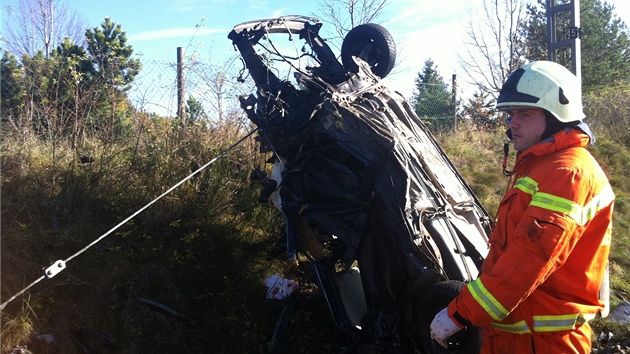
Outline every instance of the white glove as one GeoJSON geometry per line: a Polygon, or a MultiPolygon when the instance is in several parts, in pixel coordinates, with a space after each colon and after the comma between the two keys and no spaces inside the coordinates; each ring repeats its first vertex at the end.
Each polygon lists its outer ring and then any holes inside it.
{"type": "Polygon", "coordinates": [[[431,338],[437,342],[446,349],[448,346],[447,340],[454,334],[463,329],[457,325],[447,314],[447,308],[443,308],[434,318],[430,326],[431,338]]]}

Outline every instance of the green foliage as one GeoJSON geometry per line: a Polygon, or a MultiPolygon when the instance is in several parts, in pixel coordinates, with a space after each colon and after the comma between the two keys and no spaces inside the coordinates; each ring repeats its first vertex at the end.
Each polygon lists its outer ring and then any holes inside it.
{"type": "Polygon", "coordinates": [[[581,39],[582,53],[583,91],[588,92],[597,87],[606,86],[619,80],[627,83],[630,79],[630,33],[626,24],[614,14],[612,5],[595,0],[582,0],[580,14],[583,25],[583,34],[581,39]]]}
{"type": "Polygon", "coordinates": [[[4,111],[12,115],[20,108],[23,98],[23,92],[19,86],[18,81],[21,75],[19,66],[17,60],[14,55],[8,52],[4,52],[0,64],[0,83],[1,97],[0,105],[4,111]]]}
{"type": "Polygon", "coordinates": [[[11,53],[5,52],[2,61],[2,112],[12,118],[11,122],[18,129],[23,126],[33,126],[40,135],[49,139],[57,139],[62,136],[70,136],[74,147],[80,145],[86,131],[101,133],[106,140],[121,134],[126,130],[125,122],[132,108],[127,104],[126,91],[141,67],[139,60],[132,58],[133,48],[126,43],[126,37],[119,24],[115,24],[108,17],[99,28],[88,29],[85,34],[88,43],[87,48],[83,48],[66,37],[49,56],[45,56],[41,51],[32,56],[25,55],[19,64],[11,53]]]}
{"type": "Polygon", "coordinates": [[[497,116],[497,111],[495,108],[496,102],[487,94],[480,92],[473,93],[473,98],[468,99],[468,101],[463,107],[461,114],[464,118],[470,120],[475,127],[496,128],[500,123],[497,116]]]}
{"type": "Polygon", "coordinates": [[[203,107],[202,103],[194,98],[193,96],[190,96],[187,101],[186,112],[186,121],[188,125],[192,125],[196,123],[200,123],[204,122],[208,120],[208,116],[203,107]]]}
{"type": "Polygon", "coordinates": [[[81,73],[93,75],[94,69],[90,59],[87,55],[85,49],[70,40],[67,36],[64,41],[53,51],[52,55],[58,58],[69,59],[73,58],[78,60],[67,66],[73,69],[73,70],[81,73]]]}
{"type": "MultiPolygon", "coordinates": [[[[613,5],[597,0],[580,0],[581,35],[581,59],[583,88],[583,92],[590,92],[619,81],[627,83],[630,78],[630,33],[627,26],[620,18],[615,15],[613,5]]],[[[536,4],[528,5],[528,19],[521,34],[524,38],[527,56],[528,60],[547,60],[547,25],[545,9],[545,0],[539,0],[536,4]]],[[[559,40],[568,39],[570,27],[566,12],[559,14],[560,29],[557,31],[559,40]]],[[[570,52],[560,52],[558,58],[560,63],[571,68],[570,52]]]]}
{"type": "Polygon", "coordinates": [[[453,100],[452,93],[448,91],[448,86],[444,81],[437,71],[437,68],[431,59],[427,59],[424,64],[422,71],[418,75],[415,81],[416,85],[412,98],[413,106],[417,115],[430,127],[436,131],[450,129],[453,125],[453,121],[455,113],[455,106],[453,100]]]}
{"type": "Polygon", "coordinates": [[[587,93],[583,98],[585,114],[590,125],[595,129],[602,132],[612,140],[624,145],[625,146],[630,146],[630,83],[610,83],[609,85],[601,87],[597,90],[587,93]]]}
{"type": "MultiPolygon", "coordinates": [[[[630,182],[626,175],[630,165],[630,146],[622,140],[617,140],[615,129],[607,126],[606,129],[597,129],[595,133],[599,133],[597,144],[593,147],[592,152],[604,169],[607,174],[616,197],[613,219],[613,236],[611,250],[611,302],[613,306],[623,302],[630,301],[630,258],[628,258],[630,241],[630,182]]],[[[628,104],[624,107],[628,110],[628,104]]],[[[617,125],[618,129],[622,127],[617,125]]]]}
{"type": "Polygon", "coordinates": [[[134,78],[138,73],[141,67],[140,60],[131,58],[133,51],[132,45],[127,44],[126,34],[122,29],[121,24],[114,23],[108,16],[101,24],[101,28],[95,27],[86,31],[87,46],[87,50],[91,57],[95,66],[95,70],[104,81],[105,85],[117,87],[125,89],[128,84],[132,82],[134,78]]]}
{"type": "MultiPolygon", "coordinates": [[[[267,158],[255,152],[253,141],[243,144],[121,227],[99,243],[67,264],[68,268],[51,280],[46,280],[33,289],[30,298],[19,298],[2,311],[2,343],[8,348],[25,343],[32,333],[50,333],[56,338],[54,348],[45,349],[35,340],[29,341],[29,348],[39,353],[77,351],[72,339],[83,330],[97,330],[116,338],[121,348],[142,348],[142,352],[205,352],[199,348],[213,348],[219,352],[240,351],[264,347],[273,328],[278,305],[266,300],[263,280],[273,273],[286,274],[288,263],[272,258],[269,253],[280,234],[281,218],[274,207],[256,202],[260,188],[249,180],[249,172],[267,158]],[[169,307],[193,319],[196,325],[183,318],[166,315],[158,309],[139,302],[139,298],[149,299],[169,307]]],[[[136,115],[127,139],[112,144],[96,139],[88,141],[82,152],[91,159],[81,164],[67,139],[53,145],[32,135],[25,143],[23,135],[4,130],[1,159],[3,169],[2,204],[2,269],[12,269],[2,273],[3,301],[40,275],[41,267],[69,256],[117,224],[232,144],[241,134],[236,130],[212,130],[200,125],[174,131],[170,120],[136,115]]]]}

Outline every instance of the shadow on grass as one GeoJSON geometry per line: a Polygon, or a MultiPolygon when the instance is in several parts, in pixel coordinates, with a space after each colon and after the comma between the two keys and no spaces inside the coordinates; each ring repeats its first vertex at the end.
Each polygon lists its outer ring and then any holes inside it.
{"type": "MultiPolygon", "coordinates": [[[[337,336],[325,303],[304,272],[281,257],[270,253],[279,236],[279,225],[270,226],[268,231],[253,228],[245,221],[266,216],[273,223],[278,221],[274,215],[259,215],[250,211],[226,221],[218,222],[204,220],[205,212],[180,214],[156,224],[153,214],[128,225],[67,264],[67,269],[51,279],[46,279],[33,288],[29,296],[17,300],[3,311],[3,330],[8,320],[26,315],[32,323],[29,340],[20,342],[36,353],[233,353],[237,352],[266,353],[283,301],[266,299],[265,277],[275,273],[296,280],[303,290],[291,319],[281,353],[336,351],[339,347],[337,336]],[[46,338],[54,338],[54,343],[44,343],[46,338]]],[[[79,249],[100,232],[86,232],[82,240],[62,242],[64,246],[39,248],[41,259],[48,258],[52,263],[60,253],[67,257],[68,249],[79,249]]],[[[260,206],[257,213],[270,214],[267,206],[260,206]]],[[[36,275],[36,265],[31,263],[31,275],[36,275]]],[[[59,237],[72,231],[61,229],[59,237]]]]}

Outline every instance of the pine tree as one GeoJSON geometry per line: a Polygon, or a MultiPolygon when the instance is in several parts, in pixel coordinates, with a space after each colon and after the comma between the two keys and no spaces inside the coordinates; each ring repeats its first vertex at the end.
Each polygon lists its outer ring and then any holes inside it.
{"type": "Polygon", "coordinates": [[[463,106],[462,114],[465,119],[468,119],[473,122],[476,126],[486,128],[493,128],[498,126],[499,122],[497,119],[497,112],[495,108],[496,101],[483,92],[477,92],[473,94],[473,98],[469,99],[467,103],[463,106]]]}
{"type": "Polygon", "coordinates": [[[452,96],[448,86],[445,82],[441,75],[437,72],[437,68],[432,59],[425,60],[424,66],[415,81],[416,85],[412,98],[413,105],[416,113],[426,124],[437,130],[452,128],[455,107],[453,103],[452,96]]]}
{"type": "MultiPolygon", "coordinates": [[[[583,92],[588,92],[592,91],[603,85],[608,85],[618,82],[628,82],[630,78],[630,33],[626,24],[614,14],[614,6],[599,0],[580,0],[581,31],[581,57],[583,92]]],[[[528,6],[529,18],[522,33],[525,43],[527,60],[547,60],[547,36],[545,0],[538,0],[537,4],[528,6]]],[[[567,67],[571,66],[568,58],[560,58],[559,62],[567,67]]],[[[568,30],[568,26],[562,27],[568,30]]]]}
{"type": "Polygon", "coordinates": [[[121,25],[114,22],[108,17],[101,24],[101,28],[95,27],[86,31],[87,45],[87,50],[93,61],[96,69],[106,85],[110,85],[124,89],[134,78],[138,73],[141,67],[140,61],[131,57],[133,50],[132,46],[127,43],[126,33],[122,30],[121,25]]]}
{"type": "Polygon", "coordinates": [[[0,105],[4,114],[6,113],[12,116],[16,114],[18,109],[22,104],[24,93],[23,88],[19,81],[21,74],[21,69],[16,58],[12,53],[4,52],[0,63],[1,71],[0,85],[1,93],[1,98],[0,105]]]}

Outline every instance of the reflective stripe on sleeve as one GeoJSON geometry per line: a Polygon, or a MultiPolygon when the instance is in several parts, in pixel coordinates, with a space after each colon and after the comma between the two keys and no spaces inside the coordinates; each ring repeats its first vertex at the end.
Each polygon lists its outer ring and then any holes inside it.
{"type": "Polygon", "coordinates": [[[592,220],[596,213],[603,209],[615,201],[615,195],[609,183],[604,189],[585,206],[582,215],[584,219],[584,224],[589,221],[592,220]]]}
{"type": "Polygon", "coordinates": [[[518,179],[514,186],[516,188],[517,188],[530,195],[534,195],[538,190],[538,184],[536,181],[529,177],[523,177],[518,179]]]}
{"type": "Polygon", "coordinates": [[[592,198],[584,207],[574,201],[547,193],[538,192],[538,183],[529,177],[523,177],[516,182],[515,187],[527,194],[533,195],[530,205],[553,211],[559,212],[567,215],[573,219],[580,226],[585,225],[588,221],[592,220],[596,213],[612,203],[615,198],[614,192],[609,184],[597,195],[592,198]]]}
{"type": "Polygon", "coordinates": [[[486,312],[496,321],[500,321],[506,317],[510,313],[505,308],[485,287],[482,282],[480,278],[479,278],[472,282],[467,285],[468,289],[473,297],[486,312]]]}

